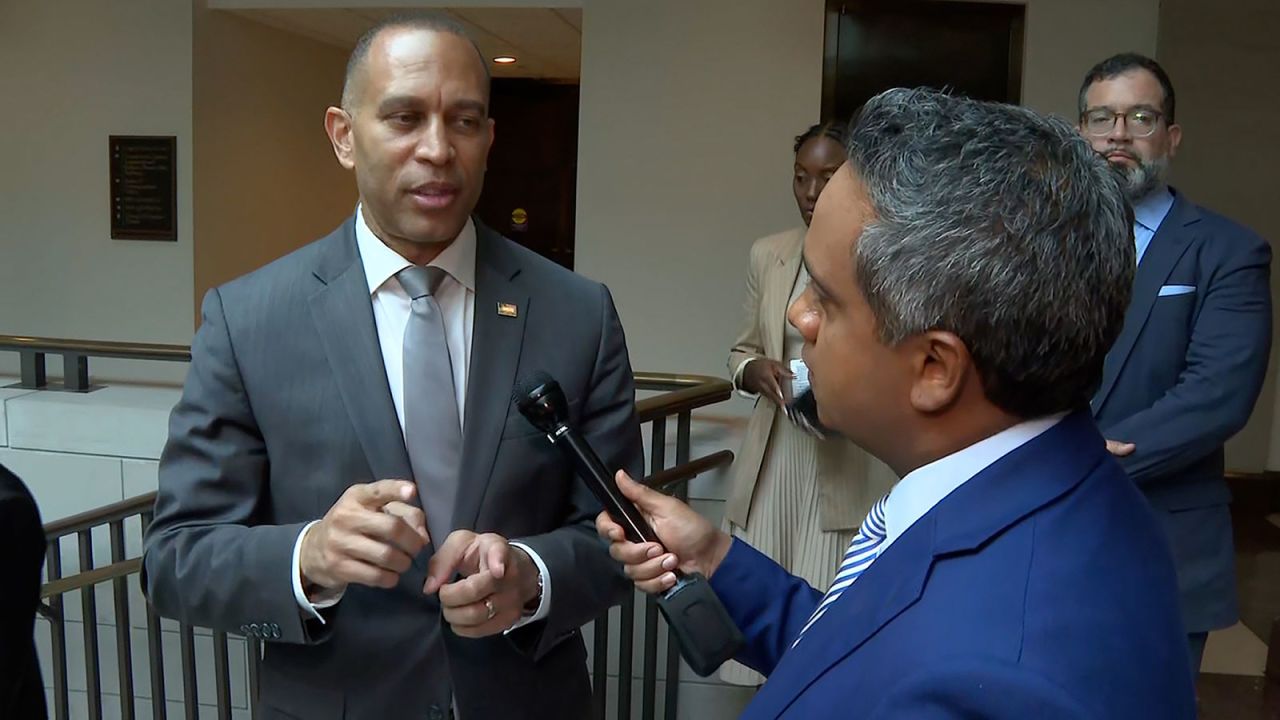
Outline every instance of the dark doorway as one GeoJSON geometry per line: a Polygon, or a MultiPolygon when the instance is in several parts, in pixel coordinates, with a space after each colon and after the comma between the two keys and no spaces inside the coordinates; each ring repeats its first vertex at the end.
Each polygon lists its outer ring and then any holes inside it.
{"type": "Polygon", "coordinates": [[[917,0],[828,0],[824,71],[823,118],[847,119],[873,95],[890,88],[925,86],[948,90],[978,99],[1014,103],[1021,101],[1023,35],[1025,7],[1019,4],[917,0]]]}
{"type": "Polygon", "coordinates": [[[501,234],[568,268],[573,268],[576,191],[579,86],[528,79],[498,79],[492,81],[491,114],[495,121],[495,143],[490,153],[484,187],[476,211],[483,222],[501,234]]]}

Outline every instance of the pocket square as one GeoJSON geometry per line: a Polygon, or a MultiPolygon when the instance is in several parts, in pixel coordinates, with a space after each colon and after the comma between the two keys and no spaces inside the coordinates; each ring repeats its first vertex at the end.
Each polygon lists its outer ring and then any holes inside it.
{"type": "Polygon", "coordinates": [[[1158,296],[1162,297],[1189,294],[1196,292],[1196,286],[1190,285],[1164,285],[1159,289],[1158,296]]]}

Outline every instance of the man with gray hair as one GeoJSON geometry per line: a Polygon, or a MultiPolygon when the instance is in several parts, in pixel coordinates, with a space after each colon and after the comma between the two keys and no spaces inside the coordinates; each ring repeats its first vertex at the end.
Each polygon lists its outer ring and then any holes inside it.
{"type": "Polygon", "coordinates": [[[821,421],[884,460],[903,479],[868,513],[830,588],[815,589],[673,499],[648,490],[619,472],[619,487],[646,513],[662,544],[630,544],[606,513],[597,517],[597,528],[639,589],[657,593],[671,586],[675,568],[704,573],[748,640],[737,659],[769,677],[745,718],[1194,718],[1195,710],[1175,592],[1175,573],[1163,533],[1145,501],[1107,450],[1087,408],[1109,347],[1120,332],[1135,265],[1129,215],[1116,179],[1068,123],[1019,108],[952,97],[932,91],[898,89],[869,100],[852,130],[848,161],[830,181],[818,202],[802,253],[813,283],[791,306],[788,319],[801,333],[821,421]]]}
{"type": "Polygon", "coordinates": [[[1224,479],[1224,443],[1245,425],[1258,397],[1269,361],[1271,336],[1270,247],[1263,239],[1233,221],[1197,205],[1167,184],[1169,164],[1181,144],[1182,130],[1175,120],[1175,89],[1163,68],[1150,58],[1126,52],[1098,63],[1085,77],[1079,94],[1080,130],[1117,173],[1135,213],[1134,237],[1138,260],[1133,294],[1122,332],[1107,357],[1101,386],[1091,402],[1097,423],[1122,466],[1152,504],[1172,543],[1192,668],[1198,673],[1208,632],[1238,622],[1229,490],[1224,479]]]}

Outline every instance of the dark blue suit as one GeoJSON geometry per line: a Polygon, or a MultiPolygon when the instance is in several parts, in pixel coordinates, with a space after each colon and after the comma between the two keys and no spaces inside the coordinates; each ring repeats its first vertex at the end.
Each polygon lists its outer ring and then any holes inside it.
{"type": "Polygon", "coordinates": [[[780,718],[1080,718],[1189,720],[1195,717],[1194,695],[1174,589],[1175,576],[1164,535],[1147,504],[1111,458],[1087,412],[1077,412],[990,466],[952,492],[897,538],[790,651],[791,644],[822,594],[738,540],[710,581],[748,640],[739,660],[769,676],[743,717],[758,720],[780,718]]]}
{"type": "Polygon", "coordinates": [[[1191,634],[1229,626],[1238,620],[1228,490],[1224,478],[1224,443],[1244,426],[1252,411],[1267,369],[1271,336],[1270,247],[1252,232],[1177,195],[1137,269],[1133,293],[1122,332],[1106,359],[1103,382],[1092,404],[1098,426],[1108,439],[1135,443],[1136,451],[1119,462],[1153,505],[1169,533],[1178,574],[1184,623],[1191,634]]]}

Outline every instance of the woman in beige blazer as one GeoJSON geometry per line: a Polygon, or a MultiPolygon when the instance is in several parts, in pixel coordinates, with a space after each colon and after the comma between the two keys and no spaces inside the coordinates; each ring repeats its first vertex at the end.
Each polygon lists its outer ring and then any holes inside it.
{"type": "MultiPolygon", "coordinates": [[[[757,240],[752,246],[742,331],[729,355],[728,364],[736,389],[756,399],[742,447],[732,469],[733,484],[726,511],[726,529],[772,557],[783,566],[819,589],[828,587],[847,546],[873,503],[897,481],[892,471],[857,446],[842,439],[820,440],[793,425],[782,409],[792,381],[790,362],[799,358],[803,340],[786,321],[787,308],[809,282],[800,259],[805,228],[801,227],[757,240]]],[[[796,138],[793,189],[804,225],[808,227],[817,198],[829,178],[845,162],[844,125],[828,123],[814,126],[796,138]]],[[[733,661],[721,668],[721,679],[735,684],[760,685],[764,677],[733,661]]]]}

